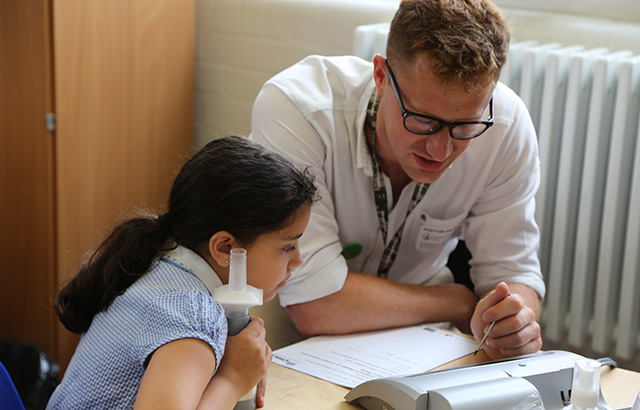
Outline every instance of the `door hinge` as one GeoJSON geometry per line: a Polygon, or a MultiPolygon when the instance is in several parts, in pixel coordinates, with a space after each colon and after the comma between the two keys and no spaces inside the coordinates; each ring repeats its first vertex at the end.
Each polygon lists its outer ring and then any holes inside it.
{"type": "Polygon", "coordinates": [[[56,117],[54,113],[50,113],[46,114],[46,131],[50,132],[54,132],[56,129],[56,117]]]}

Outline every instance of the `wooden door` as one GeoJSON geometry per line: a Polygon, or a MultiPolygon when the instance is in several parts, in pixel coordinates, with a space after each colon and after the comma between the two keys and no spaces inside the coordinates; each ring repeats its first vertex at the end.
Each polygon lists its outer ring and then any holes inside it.
{"type": "MultiPolygon", "coordinates": [[[[194,0],[56,0],[53,4],[53,31],[55,59],[55,100],[57,120],[56,146],[57,278],[60,284],[76,271],[86,252],[95,246],[113,223],[139,208],[148,208],[162,213],[175,172],[192,151],[193,125],[194,0]]],[[[77,338],[59,327],[57,356],[64,367],[73,352],[77,338]]]]}
{"type": "Polygon", "coordinates": [[[0,261],[0,340],[13,340],[33,343],[53,354],[55,347],[55,320],[51,307],[51,295],[55,285],[54,220],[54,148],[53,134],[46,131],[45,114],[53,112],[51,86],[49,0],[32,0],[28,1],[0,0],[0,261]]]}

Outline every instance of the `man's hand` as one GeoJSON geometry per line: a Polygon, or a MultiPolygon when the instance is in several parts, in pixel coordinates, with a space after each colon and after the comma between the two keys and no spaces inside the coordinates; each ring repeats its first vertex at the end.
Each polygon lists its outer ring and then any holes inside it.
{"type": "Polygon", "coordinates": [[[540,303],[539,299],[533,290],[521,284],[507,284],[502,282],[495,289],[488,293],[478,302],[471,321],[471,327],[475,340],[480,341],[493,321],[497,321],[483,347],[488,356],[494,359],[499,359],[524,354],[538,352],[542,346],[540,327],[536,320],[540,310],[540,303]]]}

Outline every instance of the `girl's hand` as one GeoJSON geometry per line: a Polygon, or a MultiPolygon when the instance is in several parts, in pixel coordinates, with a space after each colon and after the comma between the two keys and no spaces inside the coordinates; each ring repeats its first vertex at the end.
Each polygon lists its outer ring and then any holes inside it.
{"type": "Polygon", "coordinates": [[[252,316],[250,322],[245,329],[235,336],[228,338],[224,355],[214,379],[219,377],[227,379],[232,385],[237,387],[240,397],[247,393],[263,379],[261,388],[262,392],[258,394],[258,402],[263,401],[266,382],[266,372],[272,358],[271,349],[265,340],[264,322],[260,317],[252,316]]]}
{"type": "Polygon", "coordinates": [[[271,350],[265,340],[265,332],[263,320],[257,317],[252,317],[249,325],[237,335],[227,339],[226,352],[213,378],[212,376],[217,359],[211,346],[202,340],[190,338],[180,339],[168,343],[157,349],[151,356],[138,392],[134,409],[139,410],[186,409],[232,410],[241,397],[247,393],[262,379],[261,385],[258,390],[257,404],[261,407],[264,403],[264,388],[266,380],[266,371],[271,359],[271,350]]]}

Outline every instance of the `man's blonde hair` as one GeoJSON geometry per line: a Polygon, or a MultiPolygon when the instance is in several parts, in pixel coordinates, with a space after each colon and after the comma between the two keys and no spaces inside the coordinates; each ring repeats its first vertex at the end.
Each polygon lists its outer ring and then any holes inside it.
{"type": "Polygon", "coordinates": [[[387,46],[387,56],[394,66],[424,61],[434,73],[441,76],[447,83],[463,85],[468,91],[482,86],[489,81],[496,82],[507,57],[510,35],[508,24],[498,7],[488,0],[403,0],[391,23],[387,46]]]}

